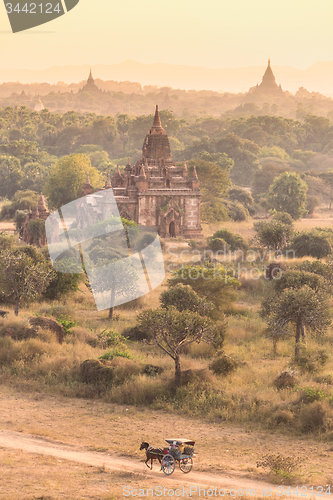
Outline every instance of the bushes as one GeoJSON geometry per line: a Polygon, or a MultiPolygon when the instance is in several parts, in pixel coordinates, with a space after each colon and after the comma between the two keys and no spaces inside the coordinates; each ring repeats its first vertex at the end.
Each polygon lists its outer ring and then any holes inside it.
{"type": "Polygon", "coordinates": [[[289,370],[291,371],[283,371],[273,382],[273,384],[278,390],[287,388],[291,388],[295,386],[298,382],[298,380],[296,376],[296,372],[289,370]]]}
{"type": "Polygon", "coordinates": [[[310,350],[303,347],[300,351],[299,355],[294,357],[293,362],[296,365],[304,372],[314,373],[320,370],[324,366],[328,359],[328,356],[324,350],[310,350]]]}
{"type": "Polygon", "coordinates": [[[246,242],[241,235],[233,233],[226,229],[221,229],[216,231],[211,238],[208,238],[208,246],[213,250],[215,250],[214,246],[221,246],[221,244],[223,249],[224,248],[221,241],[213,241],[217,239],[227,243],[227,249],[229,246],[231,251],[242,250],[246,251],[248,247],[246,242]]]}
{"type": "Polygon", "coordinates": [[[281,476],[285,478],[290,478],[292,473],[300,466],[301,460],[299,457],[289,456],[285,456],[278,454],[266,454],[256,463],[257,467],[261,467],[268,470],[269,472],[273,472],[277,475],[281,476]]]}
{"type": "Polygon", "coordinates": [[[331,240],[333,235],[332,235],[327,232],[322,231],[317,228],[307,232],[303,232],[299,234],[292,240],[291,244],[291,248],[295,251],[296,257],[311,256],[318,259],[326,257],[331,254],[332,248],[332,244],[331,240]]]}
{"type": "Polygon", "coordinates": [[[209,238],[208,243],[209,248],[213,251],[218,251],[223,250],[224,252],[228,252],[229,250],[229,246],[227,242],[223,239],[221,238],[217,238],[211,237],[213,238],[209,238]]]}
{"type": "Polygon", "coordinates": [[[247,220],[249,216],[249,212],[247,208],[239,202],[238,201],[224,200],[224,203],[226,207],[227,213],[230,218],[231,219],[236,222],[239,222],[247,220]]]}
{"type": "Polygon", "coordinates": [[[142,367],[138,362],[127,359],[117,359],[110,361],[102,358],[98,360],[94,359],[89,359],[80,364],[80,377],[82,382],[90,384],[117,385],[121,385],[134,376],[138,375],[142,371],[142,367]]]}
{"type": "Polygon", "coordinates": [[[4,321],[0,323],[0,337],[9,337],[13,340],[19,341],[37,337],[37,333],[35,329],[29,327],[27,323],[19,320],[14,320],[10,319],[4,321]]]}
{"type": "Polygon", "coordinates": [[[223,355],[217,358],[209,365],[209,369],[213,371],[215,375],[224,375],[224,376],[230,373],[235,370],[237,366],[237,362],[234,360],[229,356],[225,354],[223,354],[223,355]]]}
{"type": "Polygon", "coordinates": [[[38,339],[23,340],[19,342],[15,342],[9,338],[0,338],[0,365],[11,365],[17,362],[23,362],[24,364],[28,364],[34,361],[39,359],[42,355],[48,352],[51,352],[50,345],[38,339]]]}
{"type": "Polygon", "coordinates": [[[303,407],[300,412],[298,421],[298,425],[303,433],[306,433],[316,431],[323,431],[325,427],[326,416],[326,412],[321,403],[317,402],[312,404],[308,406],[303,407]]]}
{"type": "Polygon", "coordinates": [[[301,390],[301,394],[300,399],[301,402],[310,403],[317,401],[320,401],[328,397],[328,396],[325,391],[319,388],[312,388],[308,386],[305,387],[305,388],[301,390]]]}
{"type": "Polygon", "coordinates": [[[130,359],[131,357],[130,353],[127,351],[122,351],[117,348],[114,349],[109,351],[98,357],[100,358],[97,359],[104,360],[112,360],[117,357],[120,357],[130,359]]]}
{"type": "Polygon", "coordinates": [[[113,330],[108,330],[104,330],[98,334],[97,339],[93,339],[95,340],[91,343],[91,345],[100,347],[103,349],[105,349],[111,346],[124,346],[125,339],[122,335],[118,333],[113,330]]]}

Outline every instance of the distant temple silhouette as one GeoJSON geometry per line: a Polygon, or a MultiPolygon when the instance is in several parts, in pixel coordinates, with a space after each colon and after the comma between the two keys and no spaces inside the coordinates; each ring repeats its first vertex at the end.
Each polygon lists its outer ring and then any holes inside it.
{"type": "Polygon", "coordinates": [[[103,92],[102,90],[97,87],[94,81],[94,79],[92,75],[92,71],[90,69],[90,73],[87,82],[78,92],[99,92],[99,93],[103,92]]]}
{"type": "MultiPolygon", "coordinates": [[[[44,109],[45,109],[43,104],[41,100],[39,94],[38,96],[38,100],[34,108],[35,109],[33,110],[38,112],[43,110],[44,109]]],[[[21,97],[26,97],[26,95],[25,95],[21,97]]]]}
{"type": "Polygon", "coordinates": [[[262,78],[262,82],[258,85],[249,89],[249,93],[257,95],[271,95],[276,96],[281,95],[281,97],[284,93],[281,86],[276,83],[275,77],[271,68],[270,63],[270,59],[268,59],[268,65],[264,74],[262,78]]]}

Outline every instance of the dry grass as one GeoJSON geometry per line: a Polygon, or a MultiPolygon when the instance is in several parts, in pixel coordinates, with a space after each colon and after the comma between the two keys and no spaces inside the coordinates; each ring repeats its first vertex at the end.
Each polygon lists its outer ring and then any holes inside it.
{"type": "MultiPolygon", "coordinates": [[[[159,295],[164,289],[163,285],[141,299],[115,309],[115,318],[110,322],[107,311],[97,312],[91,293],[81,284],[81,290],[61,301],[36,303],[22,309],[18,318],[14,318],[12,305],[4,308],[11,312],[6,320],[0,320],[0,328],[24,322],[34,313],[51,316],[68,315],[79,324],[66,337],[63,345],[59,345],[49,331],[39,332],[36,339],[17,341],[3,338],[10,362],[2,364],[0,371],[1,393],[0,406],[4,428],[38,435],[97,450],[108,450],[141,460],[137,445],[143,440],[162,446],[162,438],[171,434],[188,435],[196,439],[200,447],[200,461],[196,466],[197,470],[212,472],[232,470],[245,474],[251,471],[251,477],[264,478],[263,472],[255,468],[255,461],[267,452],[286,454],[284,450],[292,448],[305,462],[302,480],[317,484],[330,482],[329,452],[333,438],[333,412],[330,400],[333,387],[333,360],[331,356],[318,373],[309,373],[292,364],[294,345],[293,337],[278,343],[276,355],[273,351],[272,342],[265,337],[265,324],[259,317],[257,312],[261,301],[270,292],[271,284],[264,280],[258,281],[243,279],[243,286],[239,293],[239,301],[230,318],[224,352],[237,362],[237,368],[225,376],[215,376],[207,368],[215,354],[211,346],[194,344],[181,356],[182,370],[189,370],[186,384],[176,390],[173,383],[174,362],[156,347],[127,342],[136,366],[148,364],[164,368],[164,372],[156,377],[149,377],[136,370],[132,377],[122,378],[126,382],[100,388],[80,381],[79,366],[84,360],[100,356],[105,350],[92,344],[102,330],[113,330],[120,333],[135,325],[137,314],[146,308],[159,307],[159,295]],[[289,369],[297,369],[298,386],[303,389],[308,387],[323,391],[328,395],[323,401],[305,402],[298,387],[277,390],[273,382],[280,373],[289,369]]],[[[241,223],[224,223],[216,227],[206,226],[204,230],[207,235],[223,226],[251,239],[252,221],[241,223]]],[[[331,328],[324,338],[308,337],[308,350],[324,350],[330,354],[333,332],[331,328]]],[[[77,475],[70,464],[67,471],[72,471],[74,488],[81,488],[86,476],[82,466],[77,475]]],[[[297,229],[301,230],[320,225],[321,219],[304,219],[297,223],[297,229]]],[[[54,488],[63,488],[69,480],[65,474],[62,484],[54,472],[54,488]]],[[[92,490],[91,498],[118,498],[117,486],[112,496],[105,496],[92,490]]],[[[75,498],[71,492],[62,493],[56,489],[53,498],[75,498]]],[[[27,475],[27,496],[35,484],[27,475]]],[[[184,247],[176,241],[177,261],[184,247]]],[[[8,490],[9,498],[15,498],[15,491],[8,490]]],[[[299,264],[303,259],[296,259],[291,265],[299,264]]],[[[14,471],[18,464],[13,454],[14,471]]],[[[104,489],[106,482],[100,482],[104,489]]]]}
{"type": "Polygon", "coordinates": [[[35,499],[54,500],[58,499],[67,500],[87,499],[108,500],[123,498],[122,493],[123,485],[129,483],[136,487],[145,479],[141,474],[116,472],[100,467],[79,464],[75,462],[37,454],[26,453],[22,451],[10,450],[0,448],[1,482],[0,500],[35,499]]]}
{"type": "MultiPolygon", "coordinates": [[[[4,429],[26,433],[56,440],[91,450],[101,450],[142,461],[144,456],[138,449],[142,439],[156,446],[163,446],[163,440],[171,434],[185,436],[196,440],[199,455],[195,461],[195,471],[217,473],[224,471],[246,475],[251,468],[251,479],[267,479],[267,475],[261,470],[255,468],[256,460],[267,453],[280,453],[285,456],[287,450],[293,449],[293,454],[301,457],[304,464],[303,470],[302,483],[327,484],[331,468],[330,444],[319,442],[310,437],[287,436],[267,430],[258,431],[252,426],[243,428],[231,423],[227,424],[218,418],[210,421],[144,408],[138,408],[95,401],[62,398],[39,394],[28,394],[2,387],[0,405],[4,429]]],[[[66,475],[61,483],[66,485],[66,475]]],[[[13,470],[18,468],[17,461],[13,470]]],[[[71,463],[68,469],[72,471],[71,463]]],[[[83,466],[77,468],[82,471],[83,466]]]]}

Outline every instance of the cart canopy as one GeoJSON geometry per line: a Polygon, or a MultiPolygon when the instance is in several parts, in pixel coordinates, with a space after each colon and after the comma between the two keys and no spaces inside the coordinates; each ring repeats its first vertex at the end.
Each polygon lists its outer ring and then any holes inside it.
{"type": "Polygon", "coordinates": [[[187,445],[194,446],[195,442],[195,441],[187,439],[181,438],[172,438],[170,439],[166,439],[166,442],[170,444],[173,444],[175,441],[178,446],[182,444],[187,445]]]}

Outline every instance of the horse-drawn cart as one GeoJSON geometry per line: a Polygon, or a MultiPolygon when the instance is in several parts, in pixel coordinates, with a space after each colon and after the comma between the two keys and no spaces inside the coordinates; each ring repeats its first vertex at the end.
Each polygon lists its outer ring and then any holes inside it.
{"type": "Polygon", "coordinates": [[[167,475],[173,474],[177,461],[180,469],[183,473],[189,473],[191,470],[193,465],[194,447],[195,442],[191,440],[181,438],[177,439],[166,439],[166,441],[169,444],[169,448],[163,448],[165,449],[151,447],[148,443],[142,443],[140,449],[145,449],[147,458],[146,464],[149,468],[148,461],[150,458],[151,462],[151,469],[153,460],[156,459],[160,462],[162,471],[167,475]]]}

